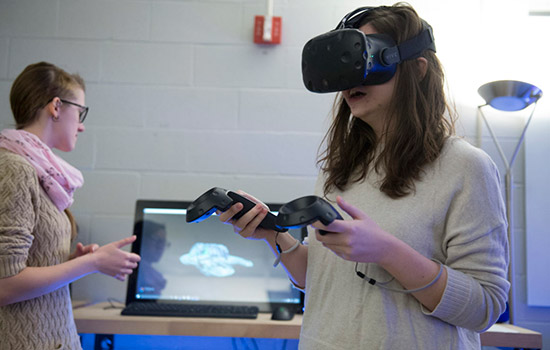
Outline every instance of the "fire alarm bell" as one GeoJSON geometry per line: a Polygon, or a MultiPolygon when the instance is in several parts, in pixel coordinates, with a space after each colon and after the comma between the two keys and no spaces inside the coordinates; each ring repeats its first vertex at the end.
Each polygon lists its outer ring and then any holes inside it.
{"type": "Polygon", "coordinates": [[[282,18],[277,16],[260,16],[255,16],[254,33],[254,43],[261,44],[281,44],[281,34],[282,18]]]}

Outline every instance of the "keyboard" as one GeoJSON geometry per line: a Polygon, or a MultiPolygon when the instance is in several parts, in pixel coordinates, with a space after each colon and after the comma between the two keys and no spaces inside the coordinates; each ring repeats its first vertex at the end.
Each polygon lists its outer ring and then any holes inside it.
{"type": "Polygon", "coordinates": [[[146,303],[130,303],[122,310],[121,315],[157,316],[182,317],[203,317],[226,318],[237,318],[256,319],[259,311],[258,307],[252,306],[218,305],[196,304],[157,303],[153,302],[148,302],[146,303]]]}

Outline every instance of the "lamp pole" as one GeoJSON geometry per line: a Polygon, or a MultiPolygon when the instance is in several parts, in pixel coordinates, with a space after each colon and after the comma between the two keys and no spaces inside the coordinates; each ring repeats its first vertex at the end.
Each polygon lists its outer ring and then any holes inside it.
{"type": "Polygon", "coordinates": [[[496,147],[505,166],[505,192],[506,216],[508,224],[507,231],[508,241],[510,254],[509,258],[508,279],[510,286],[508,301],[509,311],[509,323],[514,325],[515,308],[515,286],[514,282],[515,278],[514,247],[514,241],[513,208],[513,179],[512,168],[517,155],[525,137],[525,134],[534,113],[536,107],[536,103],[535,101],[530,115],[524,127],[513,154],[509,162],[499,142],[481,108],[488,105],[487,104],[478,106],[478,110],[487,127],[496,147]]]}

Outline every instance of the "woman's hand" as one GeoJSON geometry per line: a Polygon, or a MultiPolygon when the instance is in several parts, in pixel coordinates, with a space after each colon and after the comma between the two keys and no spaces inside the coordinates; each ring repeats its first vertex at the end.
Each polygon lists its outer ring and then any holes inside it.
{"type": "Polygon", "coordinates": [[[140,256],[134,253],[125,252],[121,248],[135,241],[136,236],[132,236],[110,243],[99,248],[93,252],[95,267],[96,271],[113,277],[121,281],[124,281],[127,275],[131,274],[133,269],[137,267],[137,263],[141,260],[140,256]]]}
{"type": "MultiPolygon", "coordinates": [[[[235,220],[231,218],[243,209],[243,204],[239,203],[234,204],[226,211],[222,213],[218,212],[221,221],[234,227],[234,232],[247,239],[264,240],[269,246],[276,256],[278,256],[275,239],[277,237],[276,231],[259,227],[259,225],[269,212],[269,207],[254,197],[242,191],[236,192],[257,204],[240,218],[235,220]]],[[[305,287],[307,264],[307,254],[308,250],[306,246],[301,245],[291,253],[285,254],[281,257],[281,261],[289,277],[295,285],[303,289],[305,287]]],[[[278,242],[283,248],[283,250],[290,248],[296,241],[287,231],[278,236],[278,242]]]]}
{"type": "MultiPolygon", "coordinates": [[[[338,206],[351,216],[353,220],[336,220],[326,227],[318,222],[314,223],[314,228],[323,229],[330,232],[325,235],[320,235],[318,231],[315,236],[323,245],[345,260],[378,264],[397,280],[404,288],[409,290],[419,288],[429,283],[437,276],[440,269],[440,264],[427,258],[402,241],[382,229],[368,216],[360,210],[344,201],[341,197],[337,197],[338,206]]],[[[443,269],[441,276],[434,284],[427,288],[412,294],[421,303],[429,310],[434,310],[440,301],[447,282],[447,270],[443,269]]]]}
{"type": "Polygon", "coordinates": [[[235,233],[236,233],[247,239],[265,240],[270,234],[274,234],[274,231],[258,227],[269,211],[269,207],[251,195],[239,190],[237,193],[249,199],[257,204],[245,214],[237,220],[232,219],[232,217],[241,211],[244,207],[242,203],[237,203],[233,205],[226,211],[221,213],[218,211],[220,219],[223,223],[232,225],[235,233]]]}
{"type": "Polygon", "coordinates": [[[95,251],[99,248],[99,244],[91,244],[84,246],[81,242],[77,243],[75,251],[69,256],[69,260],[85,255],[89,253],[93,253],[95,251]]]}
{"type": "Polygon", "coordinates": [[[363,211],[348,203],[338,196],[337,203],[339,207],[352,217],[353,220],[334,220],[329,226],[324,226],[319,222],[315,222],[312,226],[318,229],[322,229],[329,232],[322,236],[317,230],[316,238],[326,247],[342,258],[351,261],[381,263],[389,254],[390,244],[396,238],[383,230],[368,216],[363,211]]]}

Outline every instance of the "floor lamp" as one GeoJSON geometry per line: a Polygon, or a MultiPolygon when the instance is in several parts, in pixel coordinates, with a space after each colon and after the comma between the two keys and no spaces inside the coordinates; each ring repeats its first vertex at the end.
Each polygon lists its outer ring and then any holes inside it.
{"type": "Polygon", "coordinates": [[[514,285],[514,247],[513,204],[513,190],[512,167],[525,136],[525,133],[533,115],[538,101],[542,95],[542,91],[535,86],[524,82],[508,80],[501,80],[488,83],[481,86],[477,91],[486,102],[486,104],[478,106],[478,110],[486,125],[495,144],[505,166],[505,189],[506,215],[508,222],[508,237],[510,252],[510,258],[508,274],[508,279],[511,284],[508,303],[510,324],[514,324],[514,298],[515,294],[514,285]],[[517,111],[525,109],[533,103],[533,107],[530,115],[526,122],[513,154],[509,162],[500,145],[500,144],[483,112],[482,107],[489,106],[500,111],[517,111]]]}

